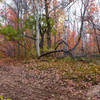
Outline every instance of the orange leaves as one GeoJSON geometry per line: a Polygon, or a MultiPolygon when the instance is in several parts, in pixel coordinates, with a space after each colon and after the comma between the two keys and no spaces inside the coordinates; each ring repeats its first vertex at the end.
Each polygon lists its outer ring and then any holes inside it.
{"type": "Polygon", "coordinates": [[[95,14],[93,13],[98,12],[98,7],[94,1],[92,0],[90,3],[89,7],[90,11],[88,12],[91,14],[95,14]]]}
{"type": "Polygon", "coordinates": [[[72,37],[74,37],[76,33],[74,30],[71,34],[72,37]]]}
{"type": "Polygon", "coordinates": [[[91,11],[89,12],[94,13],[95,12],[95,8],[91,8],[91,11]]]}
{"type": "Polygon", "coordinates": [[[91,12],[92,14],[96,12],[98,12],[98,7],[96,5],[94,8],[93,6],[90,10],[90,14],[91,12]]]}

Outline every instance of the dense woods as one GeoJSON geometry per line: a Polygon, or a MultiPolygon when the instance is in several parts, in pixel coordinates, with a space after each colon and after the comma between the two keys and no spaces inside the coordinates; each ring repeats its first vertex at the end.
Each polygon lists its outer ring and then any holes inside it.
{"type": "Polygon", "coordinates": [[[90,0],[43,0],[39,1],[35,0],[34,1],[30,0],[11,0],[11,2],[3,1],[1,3],[2,6],[0,11],[1,21],[0,29],[1,39],[5,43],[1,43],[0,53],[1,51],[2,55],[13,57],[22,57],[31,56],[35,57],[38,56],[38,57],[50,54],[57,55],[58,51],[60,56],[66,56],[70,53],[73,56],[75,56],[98,55],[100,52],[100,32],[99,34],[100,28],[100,20],[99,16],[100,10],[99,12],[100,5],[100,1],[90,0]]]}
{"type": "Polygon", "coordinates": [[[100,100],[100,0],[0,0],[0,100],[100,100]]]}

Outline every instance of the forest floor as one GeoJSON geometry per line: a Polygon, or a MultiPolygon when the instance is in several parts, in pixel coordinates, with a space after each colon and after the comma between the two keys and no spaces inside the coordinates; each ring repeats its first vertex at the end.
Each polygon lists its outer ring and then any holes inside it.
{"type": "Polygon", "coordinates": [[[90,62],[92,63],[85,63],[71,60],[69,58],[61,60],[53,59],[52,58],[48,60],[46,58],[38,60],[38,59],[33,60],[23,61],[20,63],[18,62],[14,62],[10,60],[4,61],[1,60],[0,63],[0,96],[2,96],[6,99],[7,98],[11,98],[11,100],[100,100],[100,65],[90,62]]]}

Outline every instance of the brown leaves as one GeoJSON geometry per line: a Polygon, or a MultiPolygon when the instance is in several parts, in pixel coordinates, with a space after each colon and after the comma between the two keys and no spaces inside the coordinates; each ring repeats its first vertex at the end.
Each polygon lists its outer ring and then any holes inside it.
{"type": "MultiPolygon", "coordinates": [[[[61,99],[62,100],[85,100],[86,98],[87,89],[90,87],[91,87],[92,83],[85,80],[84,80],[86,77],[89,78],[88,75],[91,72],[90,79],[91,77],[91,75],[95,73],[94,69],[95,69],[96,66],[97,71],[99,71],[100,67],[92,63],[88,64],[85,64],[81,62],[75,61],[75,62],[71,59],[68,58],[60,60],[55,59],[51,58],[44,60],[45,58],[39,60],[38,59],[34,59],[30,61],[28,61],[21,65],[16,67],[0,67],[0,78],[2,81],[0,83],[5,84],[7,85],[3,86],[5,85],[0,86],[0,89],[2,89],[2,91],[0,91],[0,93],[4,93],[9,96],[14,97],[18,99],[24,100],[25,98],[23,97],[26,97],[31,100],[35,99],[38,100],[41,98],[41,100],[47,100],[52,99],[57,100],[61,99]],[[82,80],[81,74],[82,75],[84,76],[82,80]],[[8,88],[9,90],[9,92],[5,92],[7,91],[8,88]],[[63,75],[66,74],[66,75],[64,78],[63,75]],[[20,93],[17,91],[21,91],[20,93]],[[9,83],[8,81],[9,78],[9,83]],[[16,95],[13,94],[15,93],[16,95]],[[6,80],[6,84],[5,82],[6,80]]],[[[97,75],[99,75],[98,72],[97,75]]]]}

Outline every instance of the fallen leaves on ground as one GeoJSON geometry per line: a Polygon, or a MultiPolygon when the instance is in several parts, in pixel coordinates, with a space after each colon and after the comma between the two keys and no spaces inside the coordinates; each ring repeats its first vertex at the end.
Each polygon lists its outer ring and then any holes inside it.
{"type": "MultiPolygon", "coordinates": [[[[0,95],[5,97],[6,98],[10,98],[13,100],[87,100],[87,93],[92,86],[99,85],[100,81],[100,66],[93,63],[85,63],[71,60],[63,59],[60,60],[51,58],[45,59],[47,58],[42,58],[44,59],[35,59],[31,60],[23,61],[20,63],[14,62],[15,66],[11,63],[2,64],[0,67],[0,95]]],[[[99,100],[100,98],[96,97],[90,98],[88,96],[88,99],[93,100],[99,100]]]]}

